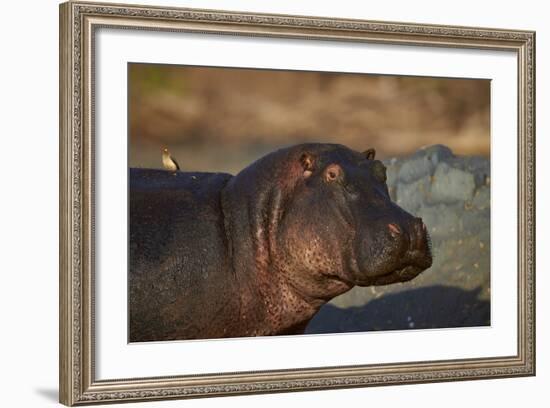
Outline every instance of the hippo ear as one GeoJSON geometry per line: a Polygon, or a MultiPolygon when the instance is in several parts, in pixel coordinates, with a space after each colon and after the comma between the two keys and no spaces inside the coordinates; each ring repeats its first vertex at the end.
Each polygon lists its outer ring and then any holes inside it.
{"type": "Polygon", "coordinates": [[[300,162],[303,168],[303,173],[304,177],[308,178],[312,174],[314,167],[314,156],[307,152],[302,154],[300,158],[300,162]]]}
{"type": "Polygon", "coordinates": [[[375,158],[376,152],[374,148],[369,148],[363,152],[363,156],[364,154],[366,158],[368,160],[374,160],[375,158]]]}

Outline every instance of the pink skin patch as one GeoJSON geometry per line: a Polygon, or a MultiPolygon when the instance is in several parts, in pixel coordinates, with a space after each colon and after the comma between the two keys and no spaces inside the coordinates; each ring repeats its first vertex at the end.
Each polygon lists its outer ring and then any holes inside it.
{"type": "Polygon", "coordinates": [[[396,224],[392,223],[391,223],[387,225],[389,226],[388,227],[392,236],[395,237],[396,237],[401,234],[401,230],[400,229],[396,224]]]}

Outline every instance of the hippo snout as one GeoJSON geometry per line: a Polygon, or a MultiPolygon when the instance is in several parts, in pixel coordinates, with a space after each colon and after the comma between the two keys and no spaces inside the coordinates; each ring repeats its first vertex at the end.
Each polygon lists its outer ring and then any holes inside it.
{"type": "Polygon", "coordinates": [[[402,229],[395,223],[388,224],[388,229],[392,237],[398,240],[403,239],[408,241],[408,252],[413,253],[417,253],[421,261],[427,261],[427,258],[431,258],[431,240],[425,224],[421,218],[414,217],[408,227],[409,233],[408,235],[403,235],[402,229]]]}
{"type": "Polygon", "coordinates": [[[365,228],[365,232],[360,242],[361,248],[359,249],[360,267],[356,274],[356,284],[361,286],[380,285],[407,281],[412,279],[432,265],[431,240],[426,226],[422,219],[408,215],[389,221],[383,221],[384,227],[380,228],[375,222],[369,228],[365,228]]]}
{"type": "Polygon", "coordinates": [[[430,267],[432,263],[431,244],[431,240],[425,224],[421,218],[417,218],[415,217],[411,223],[409,247],[407,254],[409,256],[412,266],[417,266],[423,269],[426,269],[430,267]]]}
{"type": "MultiPolygon", "coordinates": [[[[413,218],[410,228],[411,232],[410,241],[412,248],[415,248],[423,243],[425,239],[428,235],[426,226],[421,218],[413,218]]],[[[394,222],[390,222],[387,226],[391,236],[396,239],[400,239],[402,234],[404,233],[403,228],[399,224],[394,222]]]]}

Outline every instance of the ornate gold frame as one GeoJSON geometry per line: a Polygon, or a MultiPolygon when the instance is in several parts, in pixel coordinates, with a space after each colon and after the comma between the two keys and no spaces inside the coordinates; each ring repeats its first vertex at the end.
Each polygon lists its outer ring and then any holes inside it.
{"type": "Polygon", "coordinates": [[[460,27],[244,13],[220,11],[74,2],[60,4],[60,401],[67,405],[161,399],[321,389],[534,375],[535,371],[535,32],[460,27]],[[243,373],[106,380],[96,380],[94,374],[94,258],[93,99],[93,53],[95,28],[106,26],[147,30],[180,31],[237,35],[373,42],[386,44],[443,46],[448,47],[505,50],[517,53],[518,69],[518,218],[518,349],[516,355],[490,358],[358,366],[328,367],[243,373]]]}

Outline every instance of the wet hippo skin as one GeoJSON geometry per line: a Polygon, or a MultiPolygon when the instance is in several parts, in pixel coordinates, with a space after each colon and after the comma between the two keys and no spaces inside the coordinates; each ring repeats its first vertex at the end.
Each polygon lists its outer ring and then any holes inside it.
{"type": "Polygon", "coordinates": [[[273,152],[256,161],[235,176],[221,173],[192,173],[130,168],[129,307],[129,338],[130,342],[251,336],[302,333],[307,324],[324,303],[356,286],[383,285],[410,280],[432,264],[428,233],[421,219],[412,216],[391,201],[386,184],[386,168],[375,157],[373,149],[361,153],[335,144],[302,144],[273,152]]]}

